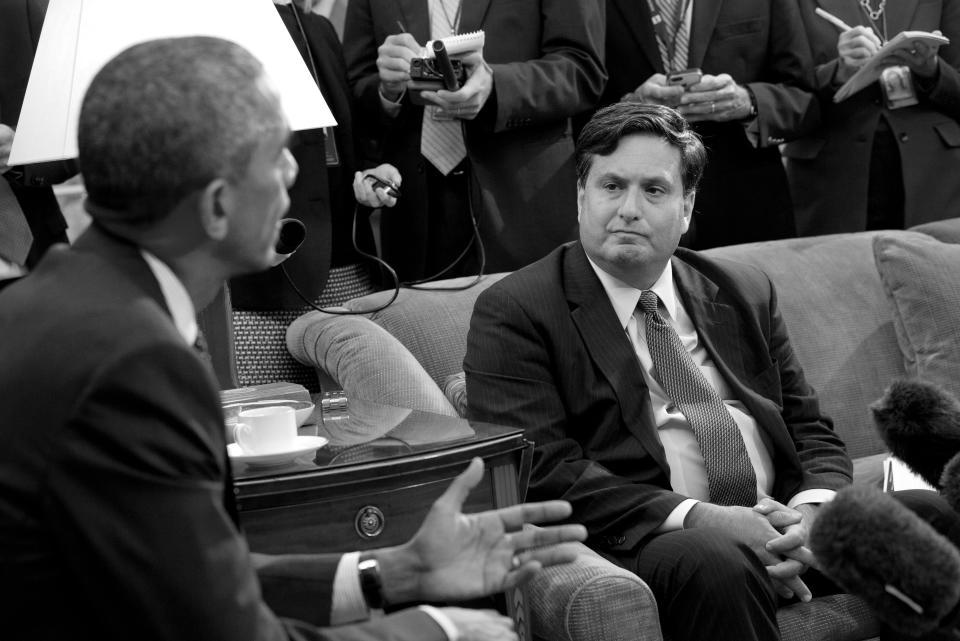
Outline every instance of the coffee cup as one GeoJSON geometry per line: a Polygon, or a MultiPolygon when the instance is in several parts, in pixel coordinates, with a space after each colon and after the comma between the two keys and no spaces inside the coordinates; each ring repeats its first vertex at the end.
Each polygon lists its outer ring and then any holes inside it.
{"type": "Polygon", "coordinates": [[[242,410],[238,416],[238,421],[233,430],[234,440],[244,453],[250,455],[272,454],[292,450],[295,446],[298,431],[294,408],[286,406],[268,406],[242,410]]]}

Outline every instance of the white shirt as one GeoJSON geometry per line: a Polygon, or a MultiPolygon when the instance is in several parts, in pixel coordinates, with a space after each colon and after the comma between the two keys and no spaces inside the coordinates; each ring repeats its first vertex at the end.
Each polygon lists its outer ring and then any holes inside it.
{"type": "MultiPolygon", "coordinates": [[[[697,439],[686,418],[667,395],[653,374],[653,364],[646,341],[643,313],[636,308],[642,292],[608,274],[591,260],[591,265],[601,282],[620,322],[637,355],[650,396],[654,420],[669,468],[671,488],[677,493],[689,497],[675,508],[660,527],[659,532],[681,529],[687,514],[697,502],[710,500],[705,466],[697,439]]],[[[710,384],[717,391],[741,432],[749,459],[756,475],[758,498],[770,496],[775,479],[775,471],[771,455],[772,445],[768,436],[740,401],[736,399],[700,340],[696,328],[677,295],[671,261],[651,288],[662,301],[664,318],[678,334],[682,343],[710,384]]],[[[824,489],[804,490],[790,499],[787,506],[794,507],[802,503],[820,503],[831,499],[836,492],[824,489]]]]}
{"type": "MultiPolygon", "coordinates": [[[[175,325],[187,344],[192,346],[196,341],[198,333],[195,309],[191,298],[182,283],[171,269],[161,260],[146,250],[141,249],[140,253],[156,279],[175,325]]],[[[358,567],[359,551],[343,555],[339,561],[333,584],[333,601],[331,605],[331,624],[336,625],[370,618],[371,613],[365,603],[360,585],[358,567]]],[[[458,641],[459,633],[456,627],[448,617],[439,610],[430,606],[420,606],[444,631],[450,641],[458,641]]]]}

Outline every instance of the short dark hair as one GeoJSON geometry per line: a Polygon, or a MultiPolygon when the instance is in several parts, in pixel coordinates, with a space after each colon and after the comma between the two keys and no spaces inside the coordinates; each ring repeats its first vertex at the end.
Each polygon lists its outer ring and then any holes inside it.
{"type": "Polygon", "coordinates": [[[151,223],[165,217],[182,199],[218,177],[239,179],[245,172],[256,146],[268,130],[287,127],[276,100],[264,91],[265,76],[262,64],[242,46],[218,38],[202,36],[153,40],[130,47],[108,62],[94,77],[83,99],[78,128],[79,164],[89,199],[95,206],[122,213],[126,223],[151,223]]]}
{"type": "Polygon", "coordinates": [[[614,152],[623,138],[636,134],[647,134],[658,136],[680,151],[681,161],[681,176],[684,192],[688,194],[697,187],[706,164],[707,157],[705,148],[698,134],[692,130],[687,122],[677,111],[665,106],[632,102],[621,102],[604,107],[596,112],[583,128],[577,141],[575,154],[578,185],[583,188],[595,155],[607,156],[614,152]]]}

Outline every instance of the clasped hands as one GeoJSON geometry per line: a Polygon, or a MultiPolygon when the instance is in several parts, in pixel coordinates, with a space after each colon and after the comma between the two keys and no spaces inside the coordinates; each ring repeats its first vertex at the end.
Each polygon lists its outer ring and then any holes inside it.
{"type": "Polygon", "coordinates": [[[809,567],[818,566],[813,554],[806,546],[809,533],[818,505],[804,504],[792,509],[770,498],[763,498],[752,508],[699,503],[688,513],[687,524],[694,527],[716,527],[730,533],[738,540],[748,545],[765,566],[777,593],[784,598],[796,597],[805,602],[812,598],[811,592],[801,578],[801,574],[809,567]]]}
{"type": "MultiPolygon", "coordinates": [[[[459,57],[467,73],[467,79],[463,86],[456,91],[443,90],[422,92],[422,97],[438,107],[437,116],[442,117],[469,120],[476,118],[490,96],[493,86],[493,72],[483,59],[482,52],[474,51],[459,57]]],[[[380,91],[385,98],[395,102],[402,96],[410,76],[410,61],[414,58],[421,57],[422,47],[410,33],[403,33],[388,36],[378,49],[377,64],[380,82],[380,91]]]]}
{"type": "MultiPolygon", "coordinates": [[[[861,67],[877,54],[883,43],[870,27],[859,25],[839,34],[837,47],[839,59],[835,79],[839,83],[845,82],[861,67]]],[[[936,74],[939,46],[920,42],[910,50],[900,49],[883,59],[884,66],[892,66],[907,65],[918,77],[931,78],[936,74]]],[[[943,35],[938,30],[932,33],[943,35]]]]}
{"type": "Polygon", "coordinates": [[[747,89],[735,82],[729,74],[703,75],[700,81],[688,87],[668,84],[665,74],[657,73],[649,78],[634,91],[625,95],[621,100],[663,105],[677,109],[689,122],[710,121],[733,121],[747,119],[751,113],[751,100],[747,89]]]}
{"type": "MultiPolygon", "coordinates": [[[[586,527],[576,524],[536,527],[530,524],[551,522],[567,518],[571,513],[571,505],[564,500],[522,504],[479,513],[463,514],[462,506],[469,493],[483,478],[483,462],[476,457],[432,506],[417,533],[406,544],[376,551],[375,555],[381,567],[384,597],[388,603],[399,604],[415,601],[461,601],[500,592],[528,581],[543,567],[571,562],[576,553],[557,544],[583,540],[587,537],[586,527]]],[[[465,640],[489,638],[513,639],[512,621],[491,611],[444,608],[445,612],[457,626],[465,640]]]]}

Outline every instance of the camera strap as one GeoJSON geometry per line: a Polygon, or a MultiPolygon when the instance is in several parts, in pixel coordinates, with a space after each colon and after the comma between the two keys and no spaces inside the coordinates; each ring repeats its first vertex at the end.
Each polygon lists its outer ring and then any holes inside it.
{"type": "Polygon", "coordinates": [[[657,39],[665,73],[669,74],[675,71],[680,71],[686,68],[689,44],[689,35],[686,28],[686,22],[687,14],[691,4],[691,0],[648,0],[648,4],[651,15],[651,20],[657,39]]]}

